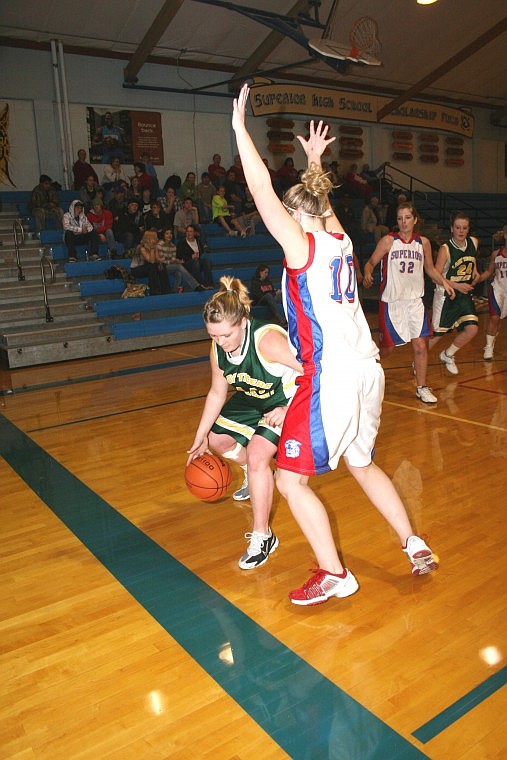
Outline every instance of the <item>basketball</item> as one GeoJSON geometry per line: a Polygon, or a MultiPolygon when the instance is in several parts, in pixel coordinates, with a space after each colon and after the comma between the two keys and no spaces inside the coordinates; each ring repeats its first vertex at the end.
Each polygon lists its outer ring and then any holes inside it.
{"type": "Polygon", "coordinates": [[[188,490],[201,501],[210,502],[216,501],[225,495],[231,483],[232,478],[230,468],[227,462],[217,455],[206,453],[192,460],[187,466],[185,472],[185,480],[188,490]]]}

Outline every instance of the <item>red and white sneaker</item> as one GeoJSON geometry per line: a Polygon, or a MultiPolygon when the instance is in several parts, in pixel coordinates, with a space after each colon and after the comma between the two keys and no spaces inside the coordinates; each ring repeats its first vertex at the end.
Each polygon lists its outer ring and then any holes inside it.
{"type": "Polygon", "coordinates": [[[313,575],[309,579],[303,586],[290,592],[289,595],[291,602],[297,605],[308,606],[316,605],[324,602],[333,596],[340,598],[348,597],[357,591],[359,587],[357,580],[349,570],[346,570],[346,574],[344,578],[321,569],[317,568],[312,571],[313,575]]]}
{"type": "Polygon", "coordinates": [[[408,538],[406,547],[402,550],[407,554],[408,558],[412,565],[412,575],[418,575],[425,574],[433,571],[438,568],[438,564],[435,559],[430,548],[427,545],[424,540],[415,535],[408,538]]]}

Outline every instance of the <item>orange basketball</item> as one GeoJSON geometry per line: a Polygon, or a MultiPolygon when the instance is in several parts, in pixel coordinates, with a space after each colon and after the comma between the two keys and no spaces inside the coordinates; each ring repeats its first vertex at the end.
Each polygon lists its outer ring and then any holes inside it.
{"type": "Polygon", "coordinates": [[[223,459],[217,455],[206,453],[192,460],[187,466],[185,472],[185,480],[188,490],[201,501],[212,502],[216,501],[225,495],[231,483],[231,472],[228,463],[223,459]]]}

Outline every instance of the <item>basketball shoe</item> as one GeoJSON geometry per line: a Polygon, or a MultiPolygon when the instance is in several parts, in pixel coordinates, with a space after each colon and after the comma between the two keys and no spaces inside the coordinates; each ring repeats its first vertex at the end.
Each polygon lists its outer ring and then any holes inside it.
{"type": "Polygon", "coordinates": [[[255,531],[244,535],[250,541],[246,551],[239,560],[238,564],[241,569],[252,569],[260,566],[266,562],[270,554],[275,551],[279,543],[277,538],[270,529],[268,535],[255,531]]]}
{"type": "Polygon", "coordinates": [[[420,537],[413,535],[408,538],[406,546],[403,549],[412,565],[412,575],[418,575],[425,574],[433,571],[437,569],[438,565],[434,558],[430,548],[427,545],[420,537]]]}
{"type": "Polygon", "coordinates": [[[416,395],[419,399],[425,403],[436,403],[438,398],[432,393],[432,389],[427,386],[417,386],[416,391],[416,395]]]}
{"type": "Polygon", "coordinates": [[[457,375],[459,371],[456,365],[454,356],[451,357],[447,355],[446,350],[443,350],[439,355],[440,360],[445,364],[447,369],[450,374],[457,375]]]}
{"type": "Polygon", "coordinates": [[[493,360],[494,356],[494,349],[493,345],[487,345],[485,346],[483,355],[483,359],[487,361],[493,360]]]}
{"type": "Polygon", "coordinates": [[[343,578],[337,575],[329,573],[325,570],[317,568],[312,571],[313,575],[301,587],[290,592],[289,597],[290,601],[296,605],[309,606],[317,605],[326,601],[333,596],[340,598],[344,598],[351,595],[357,591],[359,587],[357,580],[349,570],[345,570],[346,574],[343,578]]]}
{"type": "Polygon", "coordinates": [[[246,500],[250,498],[248,483],[248,473],[249,472],[245,471],[244,479],[242,485],[238,490],[234,492],[232,498],[237,501],[246,500]]]}

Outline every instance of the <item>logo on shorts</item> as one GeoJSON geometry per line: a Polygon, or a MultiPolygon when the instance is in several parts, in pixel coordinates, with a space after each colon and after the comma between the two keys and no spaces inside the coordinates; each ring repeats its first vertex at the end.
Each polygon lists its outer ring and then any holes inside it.
{"type": "Polygon", "coordinates": [[[290,439],[285,442],[285,451],[287,458],[296,458],[300,456],[301,450],[301,444],[298,440],[290,439]]]}

